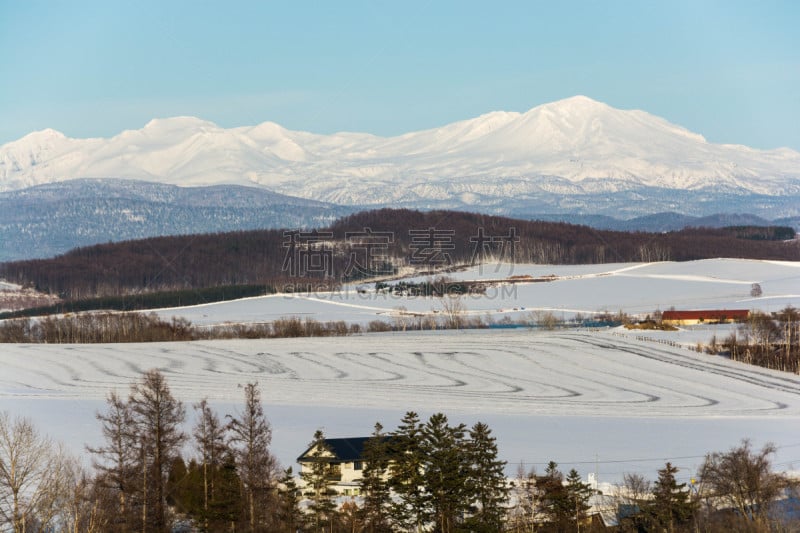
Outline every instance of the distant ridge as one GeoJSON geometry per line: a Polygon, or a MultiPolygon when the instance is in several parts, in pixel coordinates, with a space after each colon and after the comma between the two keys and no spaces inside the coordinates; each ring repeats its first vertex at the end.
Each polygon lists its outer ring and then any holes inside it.
{"type": "Polygon", "coordinates": [[[179,235],[283,227],[295,228],[325,226],[340,216],[350,213],[353,209],[309,200],[289,197],[258,188],[226,185],[203,187],[180,187],[140,181],[115,179],[111,180],[82,179],[42,185],[18,191],[0,193],[0,261],[50,257],[81,246],[167,235],[179,235]]]}
{"type": "Polygon", "coordinates": [[[623,220],[607,216],[597,215],[551,214],[536,215],[532,218],[541,220],[563,222],[586,225],[594,228],[618,231],[640,231],[653,232],[676,231],[691,227],[700,228],[721,228],[735,226],[785,226],[800,231],[800,217],[795,217],[771,220],[749,214],[717,214],[701,217],[694,217],[677,213],[665,212],[623,220]]]}
{"type": "Polygon", "coordinates": [[[470,263],[477,258],[492,262],[498,254],[521,263],[548,265],[668,261],[684,261],[725,257],[794,261],[800,260],[800,251],[791,229],[779,228],[755,232],[752,228],[732,229],[695,229],[662,233],[590,231],[584,226],[552,222],[530,221],[454,211],[421,211],[402,209],[379,209],[344,216],[321,230],[326,232],[327,261],[318,263],[322,268],[307,268],[291,261],[301,261],[287,245],[287,235],[280,229],[152,238],[80,248],[51,259],[0,263],[0,277],[22,286],[34,286],[44,292],[74,299],[240,285],[263,285],[291,287],[318,287],[393,275],[405,268],[414,268],[422,272],[470,263]],[[350,240],[346,236],[363,233],[367,227],[375,232],[387,232],[392,236],[373,262],[367,261],[363,243],[350,240]],[[447,232],[449,244],[441,254],[428,255],[429,245],[418,243],[418,232],[426,232],[431,228],[447,232]],[[500,246],[504,236],[517,236],[513,246],[500,246]],[[493,237],[476,248],[477,235],[493,237]]]}
{"type": "Polygon", "coordinates": [[[769,200],[759,207],[775,216],[800,215],[800,201],[788,205],[779,199],[800,197],[800,153],[789,149],[757,150],[743,146],[708,143],[701,135],[640,110],[620,110],[582,95],[531,108],[528,112],[495,112],[440,127],[387,138],[355,132],[324,135],[289,130],[273,122],[227,129],[194,117],[156,118],[138,130],[129,130],[107,139],[71,139],[53,130],[42,130],[0,147],[0,191],[16,190],[40,184],[82,178],[125,178],[184,186],[241,185],[261,187],[287,195],[343,205],[457,208],[510,213],[514,205],[542,212],[542,206],[564,204],[556,211],[613,214],[626,218],[665,211],[701,216],[722,211],[726,203],[720,197],[758,195],[769,200]],[[669,200],[677,192],[690,192],[698,199],[688,206],[680,199],[669,200]],[[594,201],[598,194],[610,200],[602,204],[594,201]]]}
{"type": "MultiPolygon", "coordinates": [[[[309,228],[326,226],[340,217],[367,208],[359,206],[341,206],[278,194],[260,188],[229,185],[202,187],[185,187],[122,179],[81,179],[37,186],[22,190],[0,193],[0,261],[51,257],[82,246],[150,237],[271,228],[309,228]]],[[[687,226],[712,228],[734,225],[781,225],[800,230],[800,216],[773,220],[746,214],[717,214],[701,217],[665,212],[622,220],[606,215],[571,213],[547,213],[548,204],[541,204],[539,213],[522,207],[505,211],[493,207],[487,212],[527,220],[543,220],[580,224],[603,230],[660,232],[679,230],[687,226]]],[[[745,201],[739,196],[731,198],[729,205],[745,201]]],[[[477,212],[473,205],[462,210],[477,212]]],[[[791,197],[780,199],[789,203],[791,197]]],[[[750,206],[756,204],[750,197],[750,206]]]]}

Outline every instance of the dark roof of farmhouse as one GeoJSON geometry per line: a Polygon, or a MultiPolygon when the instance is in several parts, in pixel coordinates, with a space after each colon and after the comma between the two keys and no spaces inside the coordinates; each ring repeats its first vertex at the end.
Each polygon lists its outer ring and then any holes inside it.
{"type": "MultiPolygon", "coordinates": [[[[345,462],[355,461],[360,459],[363,453],[364,444],[370,437],[353,437],[351,438],[339,438],[325,439],[324,442],[338,460],[345,462]]],[[[307,455],[311,452],[314,446],[311,446],[298,457],[297,461],[300,462],[305,459],[307,455]]]]}

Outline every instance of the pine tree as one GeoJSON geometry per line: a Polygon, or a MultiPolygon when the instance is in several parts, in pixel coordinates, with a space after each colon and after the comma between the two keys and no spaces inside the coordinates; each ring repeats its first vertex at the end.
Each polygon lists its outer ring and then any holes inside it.
{"type": "Polygon", "coordinates": [[[427,503],[426,517],[434,526],[434,532],[447,533],[454,532],[469,510],[470,499],[470,470],[465,439],[465,427],[462,423],[454,427],[449,426],[447,417],[441,413],[435,413],[422,429],[421,451],[425,459],[422,476],[425,489],[425,499],[427,503]]]}
{"type": "Polygon", "coordinates": [[[563,475],[558,469],[558,464],[550,460],[543,476],[536,477],[536,484],[538,499],[537,513],[547,522],[552,525],[555,529],[560,530],[568,528],[572,517],[570,514],[571,508],[568,501],[568,495],[563,482],[563,475]]]}
{"type": "Polygon", "coordinates": [[[209,516],[209,531],[231,531],[236,530],[235,524],[240,520],[244,510],[241,495],[242,483],[238,475],[236,461],[232,450],[226,448],[222,458],[220,467],[216,474],[216,480],[214,490],[214,498],[210,501],[209,516]]]}
{"type": "Polygon", "coordinates": [[[294,533],[303,528],[304,522],[304,514],[300,507],[300,491],[297,486],[293,473],[292,468],[288,467],[279,481],[277,517],[277,530],[283,533],[294,533]]]}
{"type": "Polygon", "coordinates": [[[332,525],[336,507],[333,499],[336,494],[332,487],[335,480],[335,472],[332,472],[327,459],[333,454],[326,442],[322,430],[318,429],[315,433],[312,441],[309,446],[310,452],[308,458],[311,463],[309,468],[304,467],[301,473],[306,489],[304,495],[311,499],[308,509],[311,514],[312,528],[318,532],[323,531],[323,528],[332,525]]]}
{"type": "Polygon", "coordinates": [[[155,532],[167,530],[166,503],[166,477],[173,458],[180,453],[180,448],[186,437],[181,428],[185,418],[185,410],[182,404],[172,396],[164,376],[157,370],[153,369],[145,373],[139,382],[132,386],[128,402],[139,446],[140,459],[142,499],[142,523],[147,530],[155,532]]]}
{"type": "Polygon", "coordinates": [[[568,511],[571,519],[575,522],[577,531],[580,531],[580,524],[586,517],[586,513],[590,508],[589,501],[592,494],[592,490],[589,484],[582,482],[579,474],[575,469],[571,469],[566,479],[566,490],[568,511]]]}
{"type": "Polygon", "coordinates": [[[249,531],[267,531],[270,517],[265,512],[272,508],[270,500],[274,486],[276,462],[269,450],[271,439],[271,427],[264,414],[257,383],[249,383],[244,387],[245,397],[244,411],[236,417],[228,415],[230,421],[228,425],[239,475],[245,491],[249,531]]]}
{"type": "Polygon", "coordinates": [[[372,436],[365,442],[362,456],[364,464],[360,486],[363,503],[362,511],[367,531],[373,533],[387,531],[391,504],[391,493],[388,480],[389,460],[388,440],[386,435],[382,432],[383,426],[376,422],[372,436]]]}
{"type": "Polygon", "coordinates": [[[690,522],[695,510],[695,503],[691,500],[689,491],[686,487],[686,483],[678,484],[675,478],[678,468],[667,462],[664,468],[658,471],[658,479],[654,484],[652,501],[648,507],[647,514],[650,520],[656,528],[672,533],[682,525],[690,522]]]}
{"type": "Polygon", "coordinates": [[[472,517],[467,522],[470,531],[487,533],[502,530],[505,516],[505,505],[508,499],[509,490],[507,485],[504,471],[506,463],[497,459],[498,451],[495,438],[491,435],[491,431],[487,424],[478,422],[469,431],[470,437],[467,447],[467,456],[471,467],[470,474],[470,486],[475,504],[472,517]]]}
{"type": "Polygon", "coordinates": [[[392,521],[397,528],[403,530],[421,531],[424,522],[425,498],[423,490],[424,481],[422,477],[423,463],[421,445],[422,437],[422,426],[417,413],[410,411],[406,413],[396,431],[392,433],[390,443],[390,484],[391,488],[397,496],[396,500],[392,505],[392,521]]]}
{"type": "Polygon", "coordinates": [[[198,510],[202,511],[202,491],[200,487],[201,480],[199,475],[200,471],[196,462],[192,460],[188,466],[181,455],[176,455],[171,462],[167,478],[167,502],[169,506],[175,508],[178,512],[194,515],[198,510]]]}

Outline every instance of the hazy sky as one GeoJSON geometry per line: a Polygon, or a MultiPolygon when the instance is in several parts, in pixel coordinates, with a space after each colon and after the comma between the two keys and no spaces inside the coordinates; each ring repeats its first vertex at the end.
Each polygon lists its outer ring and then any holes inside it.
{"type": "Polygon", "coordinates": [[[315,132],[362,131],[386,136],[442,125],[495,110],[524,111],[541,104],[581,93],[622,109],[639,108],[703,134],[709,141],[745,144],[760,148],[800,147],[800,2],[675,0],[654,2],[644,0],[583,2],[356,1],[166,1],[0,0],[0,144],[49,126],[73,137],[107,136],[141,127],[153,117],[194,115],[228,127],[275,121],[288,128],[315,132]]]}

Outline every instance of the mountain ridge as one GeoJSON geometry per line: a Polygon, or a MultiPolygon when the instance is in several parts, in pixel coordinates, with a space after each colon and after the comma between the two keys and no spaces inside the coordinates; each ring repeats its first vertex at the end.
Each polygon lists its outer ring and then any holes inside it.
{"type": "MultiPolygon", "coordinates": [[[[209,233],[269,228],[302,228],[323,227],[342,216],[367,209],[371,206],[343,206],[277,194],[261,188],[232,185],[185,187],[122,179],[78,179],[47,184],[16,191],[0,192],[0,262],[54,256],[74,248],[100,243],[169,235],[209,233]]],[[[776,220],[771,198],[755,196],[723,196],[725,206],[736,208],[736,214],[709,214],[704,218],[677,213],[670,207],[677,203],[685,207],[695,201],[702,210],[703,199],[687,193],[655,205],[663,210],[641,217],[618,218],[623,211],[615,206],[635,203],[637,191],[622,194],[588,196],[586,201],[593,209],[572,202],[567,206],[542,199],[533,204],[529,200],[503,205],[486,205],[480,210],[467,207],[461,210],[513,217],[518,219],[561,221],[616,231],[674,231],[688,226],[759,225],[781,225],[800,230],[800,216],[776,220]],[[761,216],[743,214],[757,210],[761,216]]],[[[800,203],[800,197],[781,198],[785,210],[800,203]]],[[[448,201],[429,201],[425,209],[439,209],[448,201]]],[[[652,191],[651,196],[663,196],[665,191],[652,191]]]]}
{"type": "Polygon", "coordinates": [[[739,145],[710,143],[701,135],[642,110],[620,110],[584,96],[576,96],[518,112],[495,111],[440,127],[389,137],[343,132],[326,135],[290,130],[273,122],[225,129],[195,116],[154,119],[138,130],[126,130],[110,138],[72,139],[54,130],[42,130],[0,146],[0,191],[14,190],[50,182],[81,178],[119,178],[143,180],[182,186],[243,185],[260,187],[287,195],[346,205],[385,205],[444,200],[456,208],[471,204],[501,204],[512,197],[525,200],[543,193],[581,195],[630,190],[645,187],[680,190],[715,191],[772,196],[800,194],[800,154],[790,149],[759,150],[739,145]]]}
{"type": "Polygon", "coordinates": [[[353,209],[311,200],[290,197],[262,189],[231,185],[218,185],[203,187],[185,187],[122,179],[77,179],[64,182],[50,183],[15,191],[0,192],[0,261],[49,257],[64,253],[71,249],[100,243],[172,235],[212,233],[283,227],[302,228],[323,226],[344,215],[351,213],[353,209]]]}

